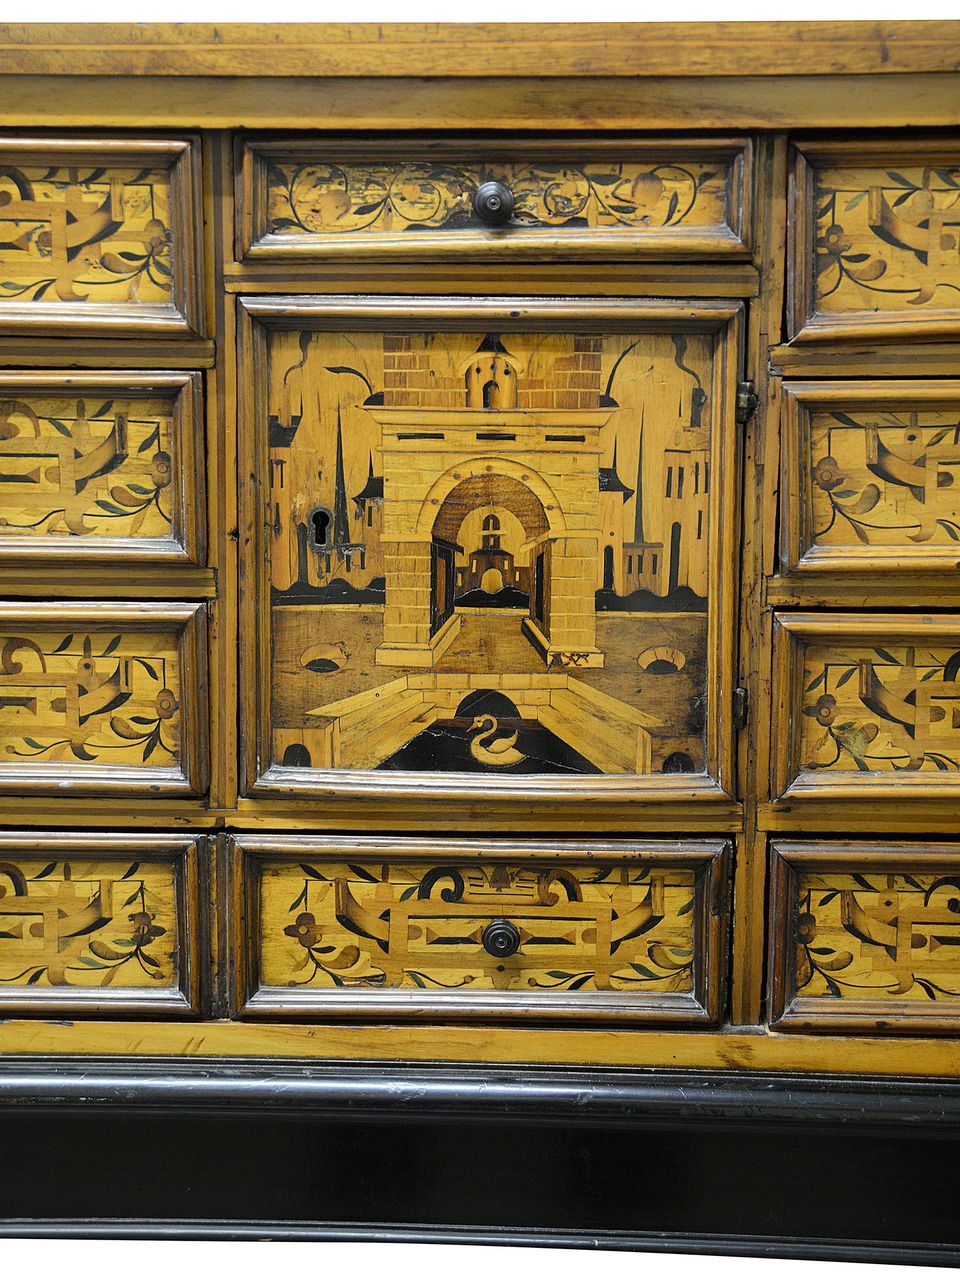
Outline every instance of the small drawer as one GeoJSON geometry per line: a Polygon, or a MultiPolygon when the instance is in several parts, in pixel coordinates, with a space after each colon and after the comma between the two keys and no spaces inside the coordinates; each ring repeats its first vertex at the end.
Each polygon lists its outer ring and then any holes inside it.
{"type": "Polygon", "coordinates": [[[205,851],[203,837],[133,833],[63,835],[34,832],[0,833],[0,1014],[17,1017],[65,1012],[72,1016],[142,1015],[189,1015],[199,1012],[200,965],[197,954],[200,934],[199,863],[205,851]]]}
{"type": "Polygon", "coordinates": [[[780,841],[771,848],[771,893],[770,1018],[779,1030],[928,1034],[960,1032],[960,845],[833,843],[810,845],[780,841]]]}
{"type": "Polygon", "coordinates": [[[774,740],[782,744],[774,757],[774,794],[789,799],[877,799],[897,804],[919,798],[958,799],[960,787],[960,615],[888,614],[778,614],[774,617],[774,740]]]}
{"type": "Polygon", "coordinates": [[[825,572],[859,573],[872,579],[878,573],[943,572],[956,577],[960,543],[960,381],[921,380],[893,382],[788,383],[783,386],[784,442],[781,488],[783,507],[781,553],[783,568],[807,574],[825,572]]]}
{"type": "Polygon", "coordinates": [[[57,794],[125,792],[155,796],[201,794],[206,784],[206,721],[205,606],[201,603],[80,603],[64,601],[49,603],[0,603],[0,792],[52,791],[57,794]]]}
{"type": "Polygon", "coordinates": [[[628,137],[538,141],[501,137],[434,142],[411,138],[363,140],[286,137],[246,142],[240,162],[238,253],[241,259],[318,261],[333,256],[436,258],[443,255],[522,258],[631,256],[641,258],[746,257],[749,249],[751,143],[746,138],[636,140],[628,137]]]}
{"type": "Polygon", "coordinates": [[[0,372],[0,558],[21,563],[44,558],[82,562],[121,561],[128,563],[201,563],[204,555],[203,466],[203,429],[200,372],[167,373],[99,372],[46,373],[0,372]]]}
{"type": "Polygon", "coordinates": [[[237,836],[233,845],[235,943],[244,960],[238,995],[242,1013],[283,1018],[307,1016],[573,1018],[696,1024],[714,1023],[720,1011],[726,919],[726,844],[716,841],[527,845],[498,841],[419,843],[413,840],[237,836]]]}
{"type": "Polygon", "coordinates": [[[197,139],[12,136],[0,136],[0,331],[64,334],[198,334],[201,326],[201,297],[199,143],[197,139]]]}
{"type": "Polygon", "coordinates": [[[960,203],[960,137],[881,141],[810,141],[797,144],[791,186],[792,217],[789,273],[793,337],[801,340],[830,339],[868,340],[892,336],[934,338],[960,335],[960,203]]]}

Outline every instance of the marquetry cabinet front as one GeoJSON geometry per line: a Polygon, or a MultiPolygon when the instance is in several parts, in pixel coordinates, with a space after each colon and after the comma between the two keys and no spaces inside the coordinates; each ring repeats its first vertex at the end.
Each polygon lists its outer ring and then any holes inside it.
{"type": "Polygon", "coordinates": [[[123,1051],[216,1051],[481,1059],[505,1035],[513,1060],[653,1060],[716,1061],[751,1034],[771,1062],[844,1034],[839,1068],[861,1068],[879,1036],[948,1037],[960,1023],[960,841],[953,841],[960,770],[960,137],[617,132],[474,132],[67,131],[0,136],[0,1007],[20,1041],[66,1051],[80,1032],[39,1028],[66,1011],[93,1045],[123,1051]]]}

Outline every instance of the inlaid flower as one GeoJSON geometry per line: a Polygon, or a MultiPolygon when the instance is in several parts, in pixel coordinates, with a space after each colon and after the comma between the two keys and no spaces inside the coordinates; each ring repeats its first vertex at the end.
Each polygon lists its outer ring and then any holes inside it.
{"type": "Polygon", "coordinates": [[[822,272],[839,260],[841,256],[851,249],[852,243],[845,233],[843,227],[837,224],[833,224],[825,229],[816,242],[818,262],[818,270],[822,272]]]}
{"type": "Polygon", "coordinates": [[[816,917],[812,913],[804,912],[798,916],[796,928],[797,937],[798,941],[805,945],[809,945],[816,937],[817,927],[816,917]]]}
{"type": "Polygon", "coordinates": [[[151,460],[150,475],[158,489],[166,487],[171,483],[172,475],[172,461],[169,453],[162,451],[158,451],[151,460]]]}
{"type": "Polygon", "coordinates": [[[136,945],[142,948],[148,946],[152,941],[166,933],[166,928],[152,923],[156,916],[146,911],[140,911],[128,916],[133,928],[132,938],[136,945]]]}
{"type": "Polygon", "coordinates": [[[844,476],[836,459],[828,455],[816,461],[813,470],[814,477],[819,487],[826,491],[834,489],[844,481],[844,476]]]}
{"type": "Polygon", "coordinates": [[[820,725],[827,726],[833,723],[836,715],[837,704],[834,695],[826,694],[820,696],[812,707],[805,707],[803,714],[815,718],[820,725]]]}
{"type": "Polygon", "coordinates": [[[316,946],[321,936],[321,931],[318,926],[314,915],[310,912],[301,912],[297,917],[295,923],[288,926],[284,929],[285,935],[292,937],[302,946],[308,949],[316,946]]]}
{"type": "Polygon", "coordinates": [[[169,689],[163,688],[157,695],[155,701],[155,707],[159,718],[166,720],[171,719],[179,708],[179,703],[174,693],[169,689]]]}

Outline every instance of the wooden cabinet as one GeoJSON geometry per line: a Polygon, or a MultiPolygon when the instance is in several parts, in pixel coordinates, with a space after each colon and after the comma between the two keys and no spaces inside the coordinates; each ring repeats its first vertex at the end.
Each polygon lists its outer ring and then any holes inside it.
{"type": "MultiPolygon", "coordinates": [[[[797,1080],[830,1074],[832,1104],[862,1077],[945,1079],[960,1073],[957,806],[960,787],[960,145],[954,97],[958,27],[687,30],[485,28],[317,31],[297,26],[255,37],[233,28],[192,32],[5,33],[0,101],[0,1058],[88,1056],[251,1061],[236,1079],[318,1058],[373,1077],[380,1069],[712,1072],[797,1080]]],[[[796,1170],[796,1185],[833,1160],[818,1154],[796,1170]]]]}

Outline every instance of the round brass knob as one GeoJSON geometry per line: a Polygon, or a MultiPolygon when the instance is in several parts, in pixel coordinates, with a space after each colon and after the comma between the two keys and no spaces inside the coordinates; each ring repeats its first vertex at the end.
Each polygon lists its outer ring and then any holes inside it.
{"type": "Polygon", "coordinates": [[[503,183],[496,181],[486,181],[479,186],[473,195],[473,208],[477,217],[490,225],[503,225],[510,221],[514,210],[515,200],[512,191],[503,183]]]}
{"type": "Polygon", "coordinates": [[[521,938],[519,930],[511,921],[503,918],[498,918],[491,921],[484,930],[482,937],[482,943],[486,951],[495,958],[507,958],[518,950],[521,938]]]}

